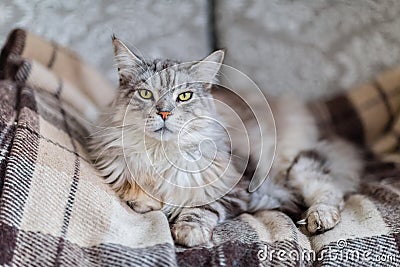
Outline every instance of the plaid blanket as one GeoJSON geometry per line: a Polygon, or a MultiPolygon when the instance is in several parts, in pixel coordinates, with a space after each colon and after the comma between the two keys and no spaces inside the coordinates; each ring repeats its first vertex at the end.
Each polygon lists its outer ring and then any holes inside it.
{"type": "Polygon", "coordinates": [[[314,111],[322,128],[328,133],[334,131],[366,146],[372,155],[360,191],[347,197],[341,222],[332,230],[316,236],[306,236],[287,215],[277,211],[265,211],[254,214],[243,214],[218,226],[213,232],[212,245],[189,248],[174,246],[166,217],[158,211],[138,215],[117,198],[106,185],[88,160],[86,149],[86,137],[98,108],[107,104],[112,98],[115,90],[95,70],[83,62],[69,50],[18,28],[10,34],[0,57],[0,266],[7,266],[178,266],[207,266],[211,265],[230,266],[320,266],[400,266],[400,182],[399,152],[400,128],[400,69],[395,69],[381,75],[374,81],[328,101],[309,104],[314,111]]]}

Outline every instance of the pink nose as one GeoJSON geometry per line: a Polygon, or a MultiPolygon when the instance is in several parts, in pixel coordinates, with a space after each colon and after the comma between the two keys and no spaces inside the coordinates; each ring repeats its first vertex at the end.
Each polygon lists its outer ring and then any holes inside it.
{"type": "Polygon", "coordinates": [[[157,113],[157,114],[161,116],[163,120],[164,120],[168,119],[166,118],[172,113],[168,111],[161,111],[157,113]]]}

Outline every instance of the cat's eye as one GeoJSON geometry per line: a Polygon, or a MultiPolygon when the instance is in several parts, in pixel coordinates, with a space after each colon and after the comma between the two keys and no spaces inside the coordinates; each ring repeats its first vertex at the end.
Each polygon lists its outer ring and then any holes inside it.
{"type": "Polygon", "coordinates": [[[146,89],[142,89],[140,90],[139,91],[139,95],[144,99],[151,99],[153,97],[153,93],[150,91],[146,89]]]}
{"type": "Polygon", "coordinates": [[[187,101],[192,98],[193,93],[189,91],[182,93],[178,95],[178,100],[181,101],[187,101]]]}

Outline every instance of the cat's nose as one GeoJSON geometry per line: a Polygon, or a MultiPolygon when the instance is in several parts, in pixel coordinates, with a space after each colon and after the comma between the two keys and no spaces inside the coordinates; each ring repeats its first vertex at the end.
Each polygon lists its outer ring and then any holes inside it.
{"type": "Polygon", "coordinates": [[[170,111],[159,111],[157,114],[161,116],[164,121],[166,120],[171,113],[170,111]]]}

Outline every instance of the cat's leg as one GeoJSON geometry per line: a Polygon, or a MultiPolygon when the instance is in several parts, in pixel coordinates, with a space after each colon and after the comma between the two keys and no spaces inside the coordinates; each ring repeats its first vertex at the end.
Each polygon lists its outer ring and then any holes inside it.
{"type": "Polygon", "coordinates": [[[249,195],[245,188],[238,184],[237,187],[224,197],[204,206],[192,208],[184,208],[182,209],[172,225],[171,231],[176,243],[190,247],[191,247],[205,243],[211,240],[212,232],[217,225],[218,224],[247,210],[249,199],[249,195]]]}
{"type": "Polygon", "coordinates": [[[190,247],[202,244],[208,242],[211,238],[212,232],[213,230],[219,222],[225,219],[225,210],[221,205],[217,203],[213,203],[201,207],[191,208],[183,208],[180,213],[171,227],[171,231],[174,239],[176,243],[190,247]]]}
{"type": "Polygon", "coordinates": [[[139,213],[145,213],[154,210],[159,210],[163,207],[163,203],[156,199],[150,196],[140,188],[137,184],[133,183],[133,184],[126,182],[123,187],[116,190],[120,195],[123,200],[135,211],[139,213]]]}
{"type": "Polygon", "coordinates": [[[318,231],[324,231],[332,228],[340,221],[340,211],[343,200],[344,192],[333,185],[332,181],[333,179],[327,169],[324,169],[324,163],[325,159],[318,153],[314,151],[305,151],[300,153],[289,173],[289,186],[294,187],[303,198],[304,203],[308,208],[304,219],[299,222],[299,224],[306,224],[306,228],[310,233],[314,233],[318,231]]]}
{"type": "Polygon", "coordinates": [[[343,142],[337,142],[329,144],[324,142],[314,150],[300,152],[289,171],[288,176],[288,185],[296,190],[303,198],[305,204],[308,208],[303,219],[298,224],[305,224],[307,229],[311,233],[322,232],[333,228],[340,220],[340,214],[343,207],[343,199],[345,194],[355,190],[358,184],[358,177],[361,167],[360,161],[357,154],[351,146],[347,145],[343,142]]]}

